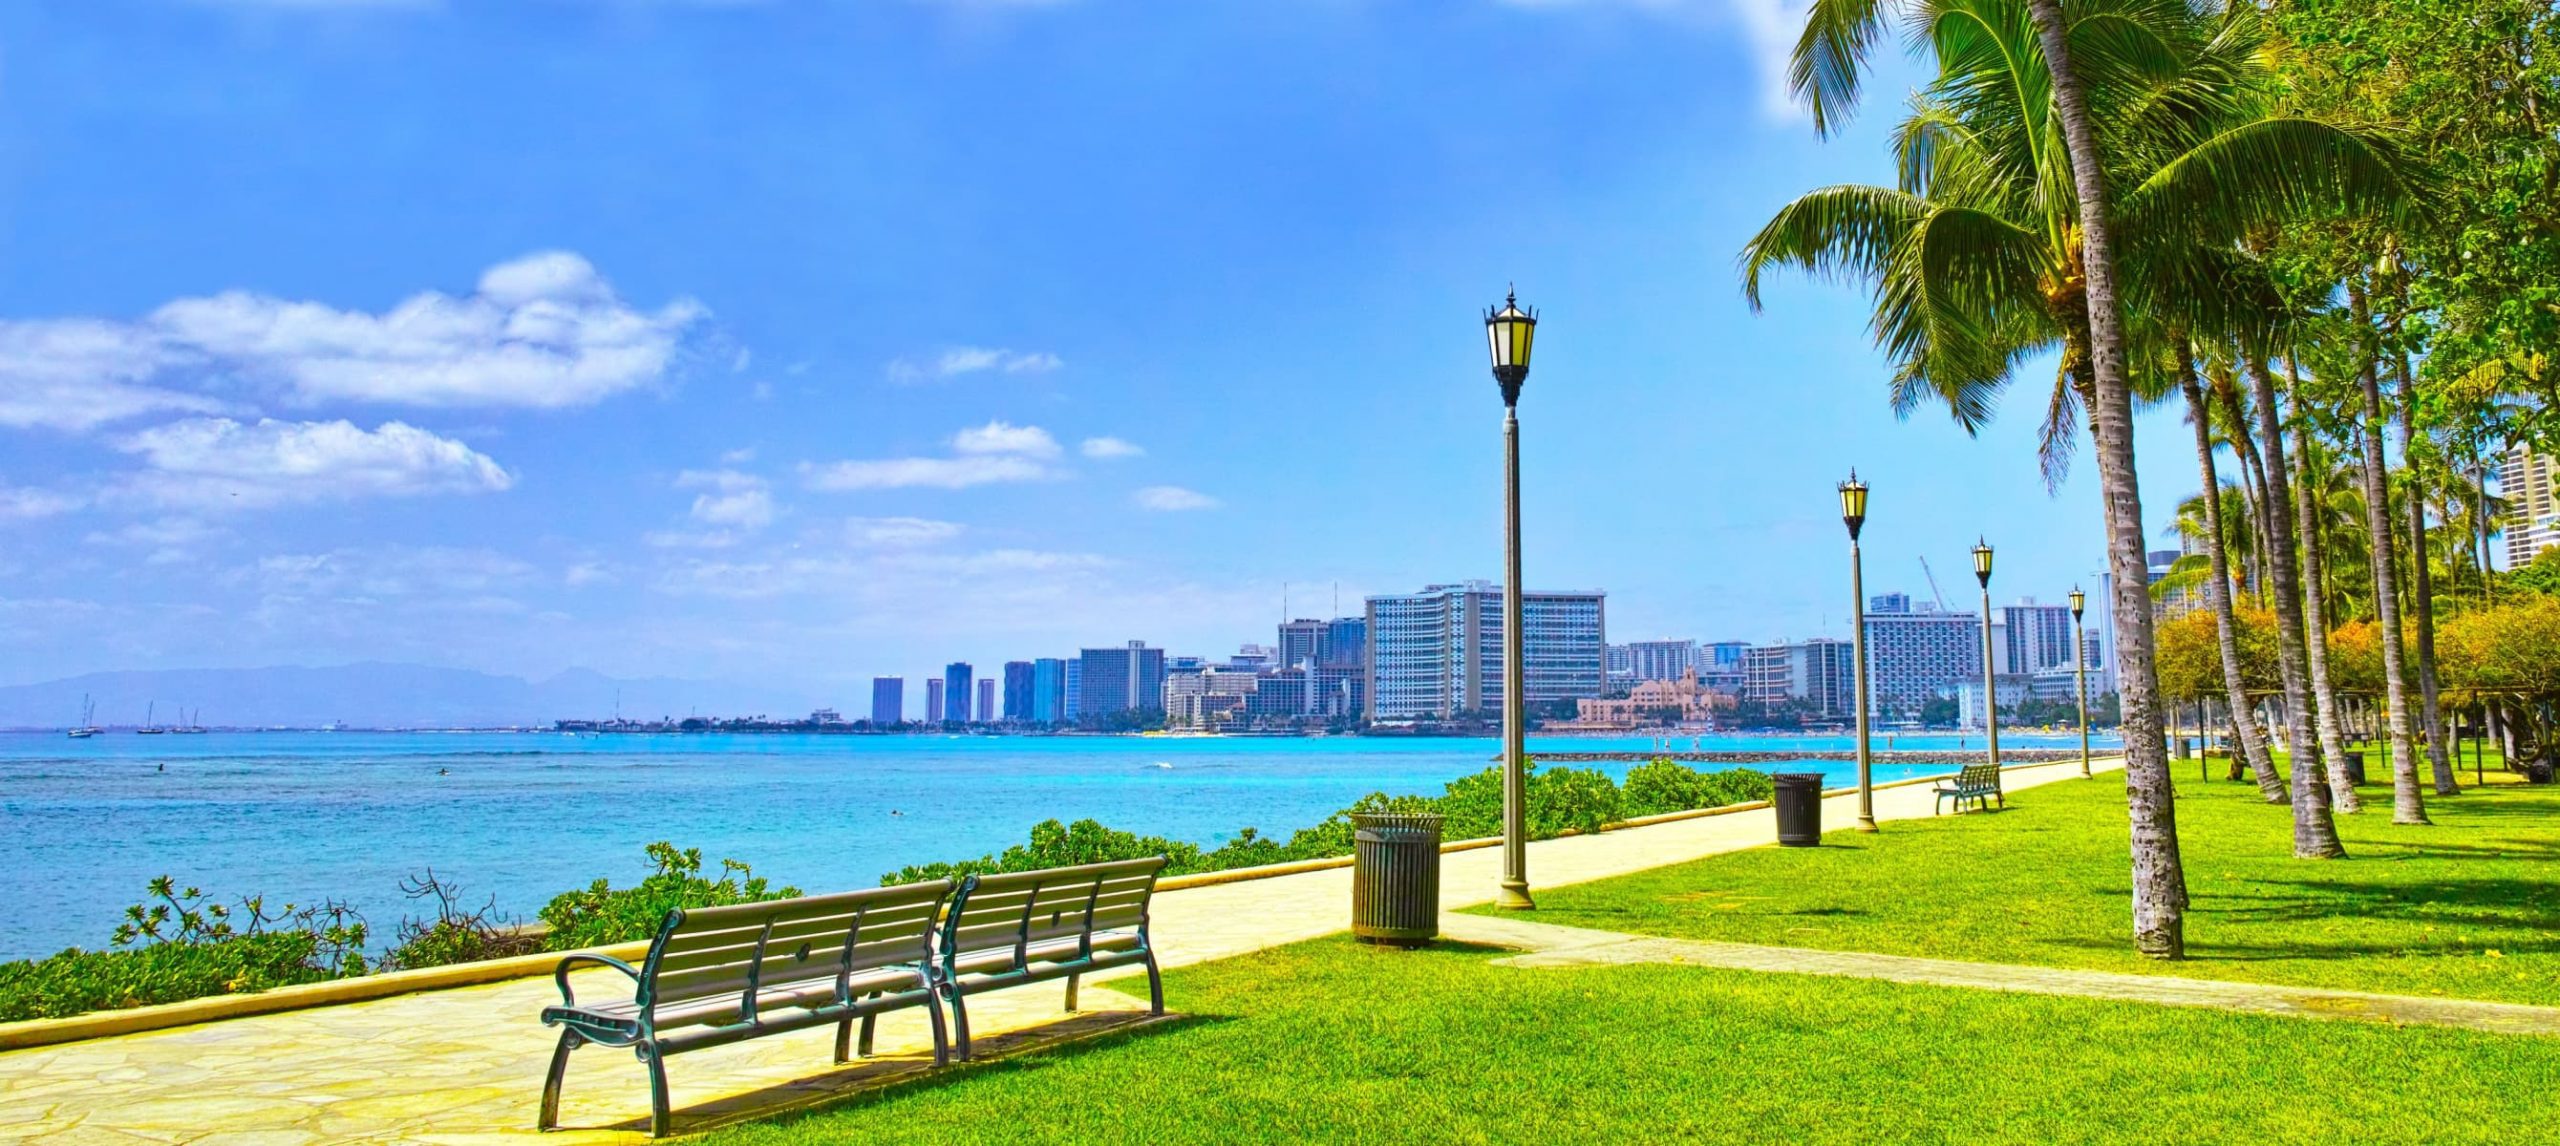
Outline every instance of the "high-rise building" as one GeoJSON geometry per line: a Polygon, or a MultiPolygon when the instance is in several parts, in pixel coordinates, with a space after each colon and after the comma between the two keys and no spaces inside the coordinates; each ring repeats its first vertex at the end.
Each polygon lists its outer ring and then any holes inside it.
{"type": "Polygon", "coordinates": [[[2072,619],[2067,605],[2041,605],[2028,598],[2015,605],[1997,607],[2001,622],[1995,629],[2004,658],[1995,671],[2016,674],[2036,674],[2058,667],[2069,668],[2072,663],[2072,619]]]}
{"type": "Polygon", "coordinates": [[[1628,684],[1634,681],[1633,655],[1629,646],[1622,644],[1609,644],[1604,647],[1604,669],[1607,680],[1617,684],[1628,684]]]}
{"type": "MultiPolygon", "coordinates": [[[[1369,643],[1367,698],[1372,718],[1384,720],[1435,717],[1497,709],[1502,705],[1502,589],[1482,580],[1429,586],[1419,593],[1369,597],[1366,620],[1369,643]]],[[[1605,594],[1597,591],[1531,591],[1523,594],[1524,699],[1530,703],[1599,697],[1605,685],[1605,594]]]]}
{"type": "Polygon", "coordinates": [[[1028,661],[1012,661],[1004,666],[1003,718],[1010,721],[1021,722],[1033,719],[1035,680],[1035,665],[1028,661]]]}
{"type": "Polygon", "coordinates": [[[874,677],[870,720],[875,725],[895,725],[903,722],[903,677],[874,677]]]}
{"type": "Polygon", "coordinates": [[[1698,644],[1693,640],[1655,640],[1632,642],[1625,647],[1629,650],[1629,666],[1636,681],[1669,681],[1682,679],[1685,674],[1700,668],[1698,644]]]}
{"type": "Polygon", "coordinates": [[[1900,592],[1888,592],[1870,597],[1868,611],[1874,613],[1908,613],[1913,611],[1913,602],[1908,594],[1900,592]]]}
{"type": "MultiPolygon", "coordinates": [[[[1982,671],[1981,618],[1975,614],[1938,611],[1934,606],[1921,605],[1898,611],[1871,609],[1866,616],[1871,692],[1878,713],[1914,715],[1923,703],[1951,688],[1979,678],[1982,671]]],[[[1891,599],[1908,604],[1908,596],[1890,593],[1874,600],[1879,605],[1891,599]]]]}
{"type": "Polygon", "coordinates": [[[1080,657],[1066,659],[1064,665],[1064,682],[1062,704],[1060,715],[1061,721],[1075,721],[1082,712],[1082,662],[1080,657]]]}
{"type": "Polygon", "coordinates": [[[2507,568],[2515,569],[2530,563],[2544,550],[2560,545],[2560,469],[2551,455],[2537,453],[2521,442],[2508,451],[2499,468],[2500,494],[2511,507],[2503,523],[2507,568]]]}
{"type": "Polygon", "coordinates": [[[1219,668],[1208,668],[1197,671],[1172,674],[1165,679],[1163,702],[1168,727],[1192,729],[1221,729],[1240,725],[1259,683],[1256,672],[1219,668]]]}
{"type": "Polygon", "coordinates": [[[1827,718],[1845,718],[1854,714],[1854,653],[1852,643],[1834,638],[1815,638],[1801,642],[1748,648],[1744,653],[1741,696],[1745,701],[1771,707],[1802,701],[1809,715],[1827,718]]]}
{"type": "Polygon", "coordinates": [[[1341,617],[1327,622],[1324,639],[1318,650],[1318,664],[1325,666],[1359,666],[1365,663],[1368,640],[1368,630],[1366,617],[1341,617]]]}
{"type": "Polygon", "coordinates": [[[998,719],[997,704],[997,680],[993,677],[977,679],[975,715],[977,721],[984,723],[993,723],[998,719]]]}
{"type": "Polygon", "coordinates": [[[1278,629],[1277,667],[1293,667],[1322,660],[1327,641],[1329,622],[1313,619],[1299,619],[1281,622],[1278,629]]]}
{"type": "Polygon", "coordinates": [[[1030,719],[1037,723],[1047,724],[1070,719],[1071,711],[1067,703],[1066,683],[1072,663],[1060,658],[1038,658],[1033,662],[1030,719]]]}
{"type": "Polygon", "coordinates": [[[945,683],[944,678],[933,677],[926,679],[926,706],[925,723],[936,725],[943,723],[945,714],[945,705],[944,701],[945,683]]]}
{"type": "Polygon", "coordinates": [[[1740,670],[1745,655],[1752,646],[1750,642],[1740,641],[1717,641],[1702,646],[1700,670],[1702,678],[1713,672],[1740,670]]]}
{"type": "Polygon", "coordinates": [[[968,723],[972,717],[970,708],[973,667],[966,662],[954,662],[946,667],[944,678],[945,713],[944,723],[968,723]]]}
{"type": "Polygon", "coordinates": [[[1080,693],[1077,709],[1078,717],[1104,716],[1131,711],[1161,710],[1163,703],[1163,689],[1166,672],[1164,650],[1147,647],[1143,641],[1131,641],[1123,648],[1088,648],[1080,651],[1080,693]]]}

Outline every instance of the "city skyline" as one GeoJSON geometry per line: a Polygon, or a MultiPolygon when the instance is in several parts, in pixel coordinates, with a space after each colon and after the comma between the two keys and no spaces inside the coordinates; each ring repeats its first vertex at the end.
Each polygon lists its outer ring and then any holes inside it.
{"type": "MultiPolygon", "coordinates": [[[[2097,568],[2096,492],[2085,463],[2049,498],[2035,466],[2036,403],[2018,398],[1974,441],[1934,409],[1896,420],[1854,290],[1786,282],[1756,317],[1739,297],[1731,259],[1753,226],[1806,182],[1863,178],[1879,157],[1888,116],[1867,116],[1826,146],[1770,96],[1778,38],[1716,6],[1479,2],[1428,14],[1375,5],[1279,13],[1140,2],[1146,19],[1098,19],[1096,5],[358,7],[181,4],[130,21],[113,5],[8,12],[12,275],[0,279],[0,639],[12,684],[106,670],[406,661],[541,678],[569,668],[823,690],[857,711],[869,679],[1149,635],[1162,648],[1219,650],[1338,591],[1345,603],[1497,565],[1498,399],[1485,376],[1477,311],[1511,285],[1546,314],[1538,372],[1522,396],[1525,568],[1533,585],[1608,585],[1619,631],[1774,638],[1844,629],[1849,603],[1831,485],[1854,465],[1874,485],[1869,574],[1955,568],[1977,534],[2002,545],[2003,579],[2050,599],[2097,568]],[[1487,196],[1484,115],[1504,107],[1515,177],[1487,196]],[[1357,91],[1304,83],[1309,52],[1378,78],[1357,91]],[[1176,82],[1128,62],[1178,56],[1210,65],[1176,82]],[[1548,50],[1499,73],[1479,66],[1527,37],[1548,50]],[[1064,157],[1101,161],[1090,180],[1051,179],[1064,157]],[[1667,481],[1694,495],[1668,515],[1650,491],[1667,481]],[[1275,343],[1275,315],[1308,324],[1275,343]]],[[[2145,503],[2155,536],[2195,480],[2174,409],[2142,415],[2145,503]]]]}

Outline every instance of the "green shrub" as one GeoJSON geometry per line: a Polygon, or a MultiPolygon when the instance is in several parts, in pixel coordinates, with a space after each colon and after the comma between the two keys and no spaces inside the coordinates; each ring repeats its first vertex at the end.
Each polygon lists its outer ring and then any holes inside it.
{"type": "Polygon", "coordinates": [[[149,882],[146,902],[128,907],[113,937],[115,950],[95,951],[72,948],[42,960],[0,963],[0,1021],[67,1016],[93,1010],[152,1005],[212,995],[244,993],[365,973],[365,923],[352,909],[333,901],[306,908],[289,904],[270,914],[262,897],[247,897],[236,906],[219,902],[195,887],[180,889],[164,875],[149,882]]]}
{"type": "Polygon", "coordinates": [[[1694,809],[1716,807],[1771,798],[1774,789],[1768,774],[1746,768],[1705,773],[1664,757],[1631,769],[1623,788],[1625,817],[1633,818],[1694,809]]]}
{"type": "Polygon", "coordinates": [[[382,970],[409,970],[502,958],[538,952],[545,948],[544,939],[493,919],[494,896],[476,910],[464,909],[458,904],[459,885],[438,879],[430,868],[422,875],[403,879],[400,887],[413,900],[433,897],[438,903],[434,919],[404,918],[397,929],[397,944],[382,957],[382,970]]]}
{"type": "Polygon", "coordinates": [[[585,889],[563,893],[544,906],[538,915],[550,928],[544,943],[550,950],[567,950],[652,938],[671,910],[777,900],[803,894],[796,887],[769,888],[767,879],[753,875],[749,865],[730,859],[721,860],[721,876],[716,880],[703,877],[700,849],[679,849],[662,840],[644,849],[656,870],[632,888],[614,889],[602,878],[585,889]]]}

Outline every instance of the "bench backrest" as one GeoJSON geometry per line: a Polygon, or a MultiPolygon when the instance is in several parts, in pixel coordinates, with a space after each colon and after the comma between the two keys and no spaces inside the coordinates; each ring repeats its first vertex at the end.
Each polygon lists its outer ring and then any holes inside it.
{"type": "Polygon", "coordinates": [[[948,879],[786,900],[670,911],[641,969],[639,1002],[647,1009],[725,998],[736,999],[738,1010],[694,1009],[723,1021],[752,1021],[762,994],[778,986],[834,977],[836,1001],[846,1001],[851,980],[866,972],[894,966],[922,967],[929,959],[934,925],[953,886],[948,879]]]}
{"type": "Polygon", "coordinates": [[[1014,873],[972,875],[963,881],[944,920],[937,956],[948,968],[964,956],[1009,947],[1013,952],[1015,970],[1023,970],[1031,946],[1068,938],[1079,938],[1078,954],[1090,956],[1093,936],[1098,932],[1145,931],[1155,880],[1168,859],[1156,857],[1014,873]]]}
{"type": "Polygon", "coordinates": [[[2000,784],[2000,770],[1995,766],[1988,764],[1963,765],[1958,783],[1965,788],[1997,788],[2000,784]]]}

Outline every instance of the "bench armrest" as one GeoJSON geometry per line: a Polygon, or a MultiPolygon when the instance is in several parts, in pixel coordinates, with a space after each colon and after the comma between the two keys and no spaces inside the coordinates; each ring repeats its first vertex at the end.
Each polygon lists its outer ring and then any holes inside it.
{"type": "Polygon", "coordinates": [[[636,984],[640,978],[639,971],[623,961],[605,955],[585,953],[575,953],[562,958],[555,971],[555,981],[562,997],[564,1006],[575,1006],[575,999],[568,980],[569,973],[575,965],[582,963],[592,963],[617,970],[631,977],[636,984]]]}

